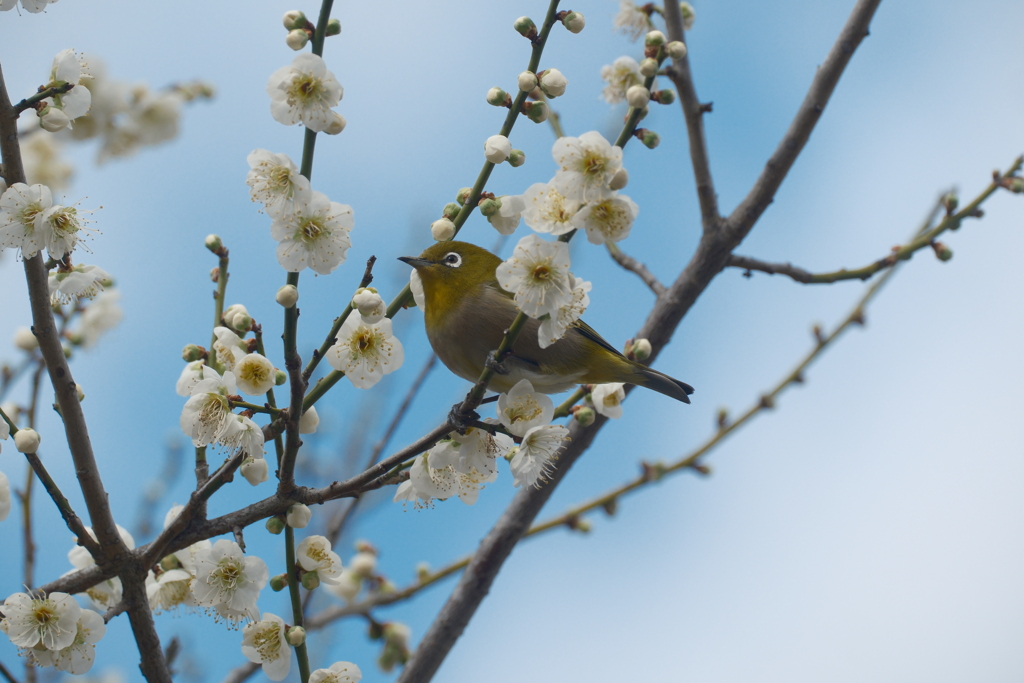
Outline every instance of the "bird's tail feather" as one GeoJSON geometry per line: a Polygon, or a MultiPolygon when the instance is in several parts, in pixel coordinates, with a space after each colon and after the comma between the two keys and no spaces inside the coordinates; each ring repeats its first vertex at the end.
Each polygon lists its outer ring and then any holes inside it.
{"type": "Polygon", "coordinates": [[[689,394],[695,393],[693,387],[684,382],[680,381],[646,366],[639,365],[636,370],[642,378],[635,383],[685,403],[690,404],[689,394]]]}

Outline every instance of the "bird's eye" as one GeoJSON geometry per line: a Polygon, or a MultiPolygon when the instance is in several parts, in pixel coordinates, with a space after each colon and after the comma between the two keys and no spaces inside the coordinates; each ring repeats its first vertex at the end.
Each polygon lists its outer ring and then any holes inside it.
{"type": "Polygon", "coordinates": [[[461,266],[462,260],[461,256],[457,253],[453,252],[449,252],[443,259],[443,263],[448,266],[453,268],[457,268],[461,266]]]}

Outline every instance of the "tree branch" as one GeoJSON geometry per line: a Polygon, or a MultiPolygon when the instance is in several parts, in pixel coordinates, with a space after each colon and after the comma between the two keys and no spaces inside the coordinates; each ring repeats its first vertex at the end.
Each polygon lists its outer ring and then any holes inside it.
{"type": "Polygon", "coordinates": [[[665,292],[666,288],[648,268],[644,264],[623,252],[612,241],[605,244],[608,251],[613,260],[626,270],[635,274],[658,296],[665,292]]]}

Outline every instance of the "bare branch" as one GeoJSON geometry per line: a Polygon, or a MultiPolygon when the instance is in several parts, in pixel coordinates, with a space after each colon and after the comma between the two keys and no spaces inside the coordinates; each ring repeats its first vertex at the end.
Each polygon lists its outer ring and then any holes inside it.
{"type": "Polygon", "coordinates": [[[607,249],[613,260],[626,270],[634,273],[654,292],[656,296],[659,296],[667,289],[648,268],[642,263],[621,251],[614,243],[609,242],[606,244],[607,249]]]}
{"type": "MultiPolygon", "coordinates": [[[[675,85],[678,93],[687,128],[691,161],[701,213],[703,230],[707,232],[717,229],[722,221],[720,214],[712,175],[703,123],[703,114],[711,109],[699,103],[691,72],[688,58],[685,54],[682,58],[673,60],[673,66],[666,72],[675,85]]],[[[679,3],[665,2],[664,13],[668,41],[685,41],[679,3]]]]}
{"type": "Polygon", "coordinates": [[[76,537],[76,542],[87,550],[98,564],[106,560],[102,549],[99,545],[86,530],[81,520],[71,507],[70,503],[57,486],[39,458],[37,453],[28,453],[24,456],[57,507],[68,528],[76,537]]]}
{"type": "Polygon", "coordinates": [[[225,678],[222,683],[243,683],[261,668],[261,663],[246,662],[232,670],[225,678]]]}
{"type": "Polygon", "coordinates": [[[0,661],[0,675],[9,683],[19,683],[19,682],[9,669],[0,661]]]}
{"type": "Polygon", "coordinates": [[[814,276],[809,271],[793,266],[789,263],[772,263],[734,254],[728,259],[727,267],[741,268],[748,271],[745,275],[749,276],[750,271],[764,272],[770,275],[779,274],[785,275],[800,283],[811,283],[814,276]]]}
{"type": "Polygon", "coordinates": [[[738,244],[752,228],[755,222],[773,200],[775,193],[802,150],[828,102],[835,87],[858,46],[869,33],[869,24],[881,0],[858,0],[839,36],[822,65],[818,69],[807,94],[789,128],[749,193],[726,220],[725,228],[734,244],[738,244]]]}

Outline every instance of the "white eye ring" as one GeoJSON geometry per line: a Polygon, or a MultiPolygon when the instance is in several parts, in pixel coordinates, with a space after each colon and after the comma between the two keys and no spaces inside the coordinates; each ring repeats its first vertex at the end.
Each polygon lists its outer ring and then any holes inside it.
{"type": "Polygon", "coordinates": [[[447,267],[457,268],[461,266],[462,262],[462,258],[458,253],[454,252],[450,252],[444,256],[443,262],[447,267]]]}

